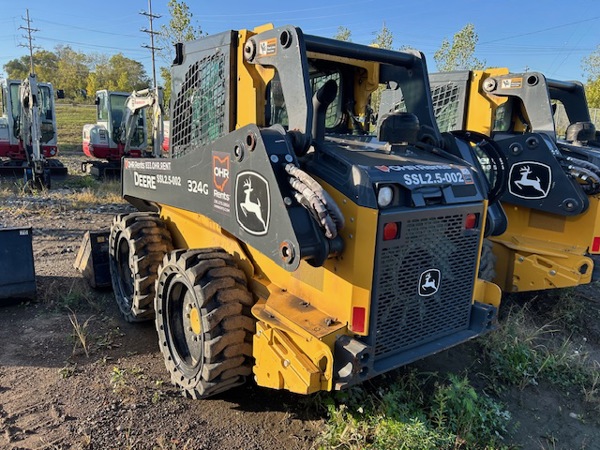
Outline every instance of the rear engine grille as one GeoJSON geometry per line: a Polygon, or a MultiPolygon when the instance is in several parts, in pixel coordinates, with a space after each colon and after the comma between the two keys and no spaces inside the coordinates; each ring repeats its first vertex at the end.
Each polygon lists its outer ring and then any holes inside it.
{"type": "Polygon", "coordinates": [[[478,233],[464,230],[464,212],[436,217],[423,217],[401,221],[401,239],[386,242],[380,248],[374,296],[374,319],[370,329],[375,331],[375,358],[386,357],[455,332],[466,329],[469,325],[473,285],[479,238],[478,233]],[[423,274],[430,269],[439,270],[438,292],[425,296],[419,295],[419,285],[423,274]]]}

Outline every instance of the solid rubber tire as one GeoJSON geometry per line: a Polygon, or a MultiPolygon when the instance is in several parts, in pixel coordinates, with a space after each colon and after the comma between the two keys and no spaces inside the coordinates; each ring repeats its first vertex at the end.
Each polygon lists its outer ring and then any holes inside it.
{"type": "Polygon", "coordinates": [[[160,348],[173,383],[182,389],[184,395],[196,399],[208,397],[242,384],[252,372],[252,337],[255,331],[255,321],[249,312],[254,300],[248,289],[244,272],[238,268],[234,257],[219,247],[199,250],[176,250],[166,255],[159,269],[156,291],[156,326],[160,348]],[[193,331],[188,312],[194,308],[199,312],[201,328],[198,332],[193,331]]]}
{"type": "Polygon", "coordinates": [[[139,213],[119,214],[114,218],[109,239],[109,265],[113,290],[121,315],[129,322],[138,322],[154,319],[155,282],[159,265],[165,254],[173,249],[171,236],[165,224],[156,213],[137,212],[139,213]]]}

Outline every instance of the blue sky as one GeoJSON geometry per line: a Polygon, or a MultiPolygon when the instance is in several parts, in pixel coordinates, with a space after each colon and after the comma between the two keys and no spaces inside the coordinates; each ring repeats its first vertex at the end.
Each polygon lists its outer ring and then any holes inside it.
{"type": "MultiPolygon", "coordinates": [[[[600,45],[600,4],[599,0],[543,1],[505,0],[498,2],[475,0],[398,0],[394,2],[342,0],[289,2],[277,1],[203,1],[187,0],[196,24],[209,34],[231,29],[251,28],[269,22],[277,26],[290,24],[300,26],[305,33],[331,37],[341,25],[351,30],[353,42],[369,44],[384,24],[394,33],[394,49],[406,44],[425,53],[430,71],[436,71],[433,55],[445,37],[449,39],[467,23],[473,23],[479,38],[476,55],[491,67],[505,66],[514,72],[527,70],[543,72],[547,77],[585,81],[580,61],[600,45]]],[[[148,36],[139,29],[149,26],[147,19],[138,13],[148,10],[148,0],[106,0],[100,1],[78,0],[0,0],[0,75],[4,75],[2,67],[7,61],[28,54],[27,49],[17,45],[27,43],[19,27],[25,25],[23,18],[28,7],[35,29],[35,45],[51,51],[58,44],[68,45],[80,52],[113,54],[120,52],[143,63],[151,76],[150,52],[140,46],[149,43],[148,36]]],[[[152,11],[163,16],[155,21],[155,28],[168,22],[167,0],[153,0],[152,11]]]]}

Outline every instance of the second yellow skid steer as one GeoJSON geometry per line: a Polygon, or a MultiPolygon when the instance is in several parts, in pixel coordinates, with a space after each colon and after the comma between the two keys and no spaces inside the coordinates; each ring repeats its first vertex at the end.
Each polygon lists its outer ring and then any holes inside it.
{"type": "Polygon", "coordinates": [[[508,227],[504,233],[490,237],[497,260],[495,282],[505,291],[509,292],[568,287],[588,283],[592,280],[594,264],[593,255],[600,253],[600,158],[585,158],[582,153],[576,153],[573,145],[557,140],[550,92],[564,83],[546,79],[540,72],[511,73],[506,69],[490,69],[483,71],[450,72],[430,75],[434,109],[439,126],[444,131],[469,130],[492,136],[507,159],[507,190],[500,199],[508,218],[508,227]]]}

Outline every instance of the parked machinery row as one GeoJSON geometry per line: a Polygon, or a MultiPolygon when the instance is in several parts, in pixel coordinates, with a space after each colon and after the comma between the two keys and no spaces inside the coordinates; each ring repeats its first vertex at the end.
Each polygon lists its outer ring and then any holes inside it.
{"type": "MultiPolygon", "coordinates": [[[[570,286],[591,281],[596,240],[595,208],[598,189],[595,160],[571,156],[553,134],[552,110],[545,80],[541,74],[514,75],[484,71],[478,80],[472,72],[463,81],[461,95],[436,97],[437,89],[452,91],[454,80],[430,81],[423,55],[415,51],[392,51],[304,34],[300,28],[264,26],[251,30],[231,31],[179,44],[172,70],[169,151],[153,157],[126,157],[121,160],[122,195],[140,212],[115,216],[108,241],[111,282],[123,318],[132,322],[154,319],[161,351],[173,383],[192,398],[204,398],[238,385],[251,375],[259,385],[306,394],[348,387],[483,334],[494,329],[502,292],[570,286]],[[572,237],[569,231],[579,219],[585,230],[572,237]],[[521,88],[531,84],[540,90],[536,96],[521,88]],[[442,123],[453,114],[460,114],[450,124],[442,123]],[[546,107],[551,117],[540,118],[546,107]]],[[[581,147],[588,126],[567,146],[581,147]]]]}

